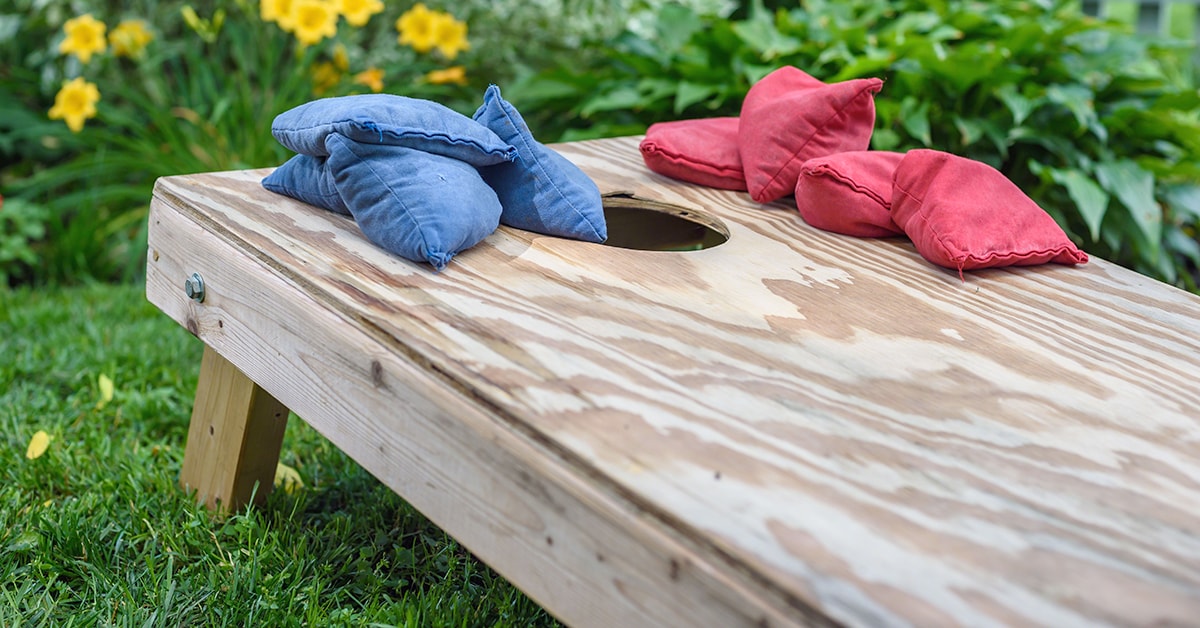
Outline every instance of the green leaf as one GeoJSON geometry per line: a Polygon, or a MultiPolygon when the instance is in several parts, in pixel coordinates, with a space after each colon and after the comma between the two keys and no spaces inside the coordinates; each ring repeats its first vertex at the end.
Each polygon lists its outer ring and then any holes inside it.
{"type": "Polygon", "coordinates": [[[1154,103],[1155,109],[1187,111],[1200,108],[1200,91],[1196,90],[1182,90],[1164,95],[1158,98],[1154,103]]]}
{"type": "Polygon", "coordinates": [[[843,66],[839,72],[829,79],[831,83],[844,81],[856,78],[876,76],[886,71],[894,61],[895,55],[883,49],[877,49],[858,56],[843,66]]]}
{"type": "Polygon", "coordinates": [[[1167,185],[1165,192],[1165,197],[1175,216],[1185,221],[1200,222],[1200,185],[1194,184],[1167,185]]]}
{"type": "Polygon", "coordinates": [[[1170,249],[1176,253],[1185,256],[1200,268],[1200,242],[1184,233],[1182,230],[1173,228],[1168,231],[1166,235],[1166,241],[1170,249]]]}
{"type": "Polygon", "coordinates": [[[914,97],[910,96],[902,102],[900,117],[902,125],[911,136],[920,141],[926,146],[932,145],[932,141],[929,117],[929,111],[930,105],[929,101],[919,101],[914,97]]]}
{"type": "Polygon", "coordinates": [[[682,113],[685,109],[691,105],[708,99],[717,93],[718,89],[711,85],[699,84],[683,81],[678,84],[674,104],[674,112],[678,114],[682,113]]]}
{"type": "Polygon", "coordinates": [[[876,129],[872,135],[871,140],[871,148],[874,150],[888,151],[895,150],[901,144],[901,138],[894,130],[886,128],[881,129],[876,129]]]}
{"type": "Polygon", "coordinates": [[[15,14],[5,14],[0,16],[0,43],[8,44],[20,32],[23,20],[21,15],[15,14]]]}
{"type": "Polygon", "coordinates": [[[638,82],[637,89],[641,95],[641,104],[635,108],[641,109],[645,108],[649,105],[674,94],[679,88],[679,84],[671,79],[647,77],[638,82]]]}
{"type": "Polygon", "coordinates": [[[663,50],[669,53],[677,52],[684,47],[696,32],[702,29],[703,25],[701,18],[694,13],[691,9],[681,4],[669,3],[662,6],[657,21],[658,43],[663,50]]]}
{"type": "Polygon", "coordinates": [[[1157,272],[1159,277],[1164,281],[1168,283],[1175,283],[1178,277],[1178,270],[1174,264],[1171,255],[1161,255],[1161,253],[1156,253],[1155,264],[1154,268],[1157,272]]]}
{"type": "Polygon", "coordinates": [[[1037,107],[1036,101],[1027,98],[1018,92],[1015,85],[1011,84],[1005,84],[995,90],[995,94],[1007,107],[1013,118],[1013,124],[1017,126],[1021,125],[1037,107]]]}
{"type": "Polygon", "coordinates": [[[597,112],[634,108],[641,104],[643,99],[641,92],[633,86],[622,86],[587,100],[581,109],[580,113],[585,118],[597,112]]]}
{"type": "Polygon", "coordinates": [[[585,86],[562,79],[550,77],[546,75],[527,80],[521,82],[512,90],[522,103],[540,103],[560,99],[578,97],[586,88],[585,86]]]}
{"type": "Polygon", "coordinates": [[[895,38],[895,43],[900,46],[906,41],[907,35],[917,33],[926,33],[935,28],[941,23],[941,17],[935,13],[931,12],[906,12],[892,22],[883,32],[895,38]]]}
{"type": "Polygon", "coordinates": [[[803,43],[799,40],[781,33],[776,28],[770,19],[754,19],[733,24],[733,29],[746,45],[759,54],[762,60],[769,60],[793,54],[803,49],[803,43]]]}
{"type": "Polygon", "coordinates": [[[1060,85],[1056,84],[1049,86],[1046,90],[1046,97],[1048,101],[1062,106],[1072,113],[1076,120],[1080,129],[1091,129],[1098,122],[1093,102],[1094,96],[1093,92],[1085,86],[1076,84],[1060,85]]]}
{"type": "Polygon", "coordinates": [[[986,120],[971,119],[967,119],[957,115],[953,115],[953,122],[960,135],[960,139],[961,143],[964,147],[973,145],[977,142],[984,136],[987,124],[986,120]]]}
{"type": "Polygon", "coordinates": [[[1068,194],[1078,209],[1088,228],[1090,237],[1094,242],[1099,239],[1100,229],[1103,219],[1108,207],[1110,196],[1092,179],[1083,172],[1077,169],[1054,169],[1049,170],[1054,181],[1066,188],[1068,194]]]}
{"type": "Polygon", "coordinates": [[[1049,133],[1042,129],[1025,126],[1018,126],[1010,129],[1004,140],[1005,144],[1010,146],[1016,144],[1031,144],[1039,146],[1057,155],[1072,156],[1077,155],[1078,151],[1070,140],[1057,134],[1049,133]]]}
{"type": "Polygon", "coordinates": [[[743,75],[748,83],[752,85],[756,83],[773,71],[777,69],[777,66],[772,64],[763,64],[743,63],[743,75]]]}
{"type": "Polygon", "coordinates": [[[1156,259],[1161,245],[1162,223],[1162,208],[1154,198],[1154,176],[1130,159],[1099,163],[1095,169],[1100,182],[1104,189],[1116,196],[1127,209],[1132,219],[1146,239],[1153,253],[1149,258],[1156,259]]]}
{"type": "Polygon", "coordinates": [[[650,68],[667,66],[670,62],[670,55],[661,51],[656,44],[645,39],[627,30],[611,41],[614,51],[614,60],[628,64],[634,68],[639,68],[644,71],[650,68]]]}
{"type": "Polygon", "coordinates": [[[928,39],[935,41],[946,41],[960,39],[963,37],[963,33],[959,30],[951,25],[947,24],[940,24],[927,35],[928,39]]]}

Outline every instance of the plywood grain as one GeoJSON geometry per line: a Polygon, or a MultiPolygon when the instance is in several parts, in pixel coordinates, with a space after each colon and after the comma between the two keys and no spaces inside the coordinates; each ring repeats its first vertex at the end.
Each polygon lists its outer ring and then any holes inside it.
{"type": "MultiPolygon", "coordinates": [[[[742,611],[744,621],[831,621],[858,624],[1134,624],[1195,622],[1200,608],[1200,299],[1097,259],[1082,267],[1048,266],[958,274],[931,266],[903,240],[861,240],[813,230],[783,203],[762,207],[740,193],[693,187],[654,175],[641,166],[634,137],[558,146],[607,192],[623,191],[705,212],[725,224],[731,239],[720,247],[685,253],[635,251],[545,237],[504,227],[439,272],[385,254],[366,242],[351,221],[269,193],[257,184],[264,170],[161,179],[152,217],[174,216],[169,230],[152,223],[151,246],[164,260],[150,263],[150,299],[214,347],[357,458],[371,456],[352,443],[397,427],[368,407],[347,411],[381,386],[342,391],[333,383],[305,392],[315,379],[359,376],[406,380],[409,393],[435,389],[433,407],[398,408],[414,424],[444,425],[468,415],[501,434],[495,453],[583,507],[561,514],[563,529],[608,525],[604,538],[623,537],[623,559],[650,570],[627,552],[641,543],[655,567],[642,575],[654,613],[620,615],[660,621],[727,586],[707,624],[722,625],[742,611]],[[247,260],[229,282],[269,274],[283,302],[258,302],[243,289],[211,280],[205,305],[189,303],[179,286],[198,263],[217,273],[233,251],[247,260]],[[332,362],[311,361],[287,348],[300,341],[338,357],[332,362]],[[230,317],[254,332],[236,338],[213,318],[230,317]],[[679,576],[693,583],[682,605],[661,601],[680,591],[679,576]],[[296,308],[324,317],[301,320],[296,308]],[[357,340],[340,346],[342,329],[357,340]]],[[[413,501],[415,477],[439,478],[464,461],[416,442],[367,467],[442,525],[452,506],[413,501]]],[[[507,554],[490,562],[566,620],[601,625],[594,607],[580,612],[550,578],[517,575],[507,554]]],[[[613,596],[615,575],[578,556],[563,567],[589,596],[613,596]]],[[[492,490],[521,491],[519,475],[493,478],[492,490]]],[[[545,514],[545,502],[526,512],[545,514]]]]}
{"type": "Polygon", "coordinates": [[[493,415],[452,382],[432,372],[418,356],[381,345],[365,325],[326,308],[286,278],[261,266],[262,260],[213,235],[190,217],[155,199],[151,211],[151,249],[146,288],[149,298],[272,395],[280,398],[350,456],[557,615],[575,625],[615,626],[668,625],[776,626],[793,624],[800,618],[819,625],[828,621],[821,613],[771,597],[725,565],[707,560],[673,531],[658,524],[637,507],[576,472],[540,440],[493,415]],[[209,291],[202,307],[185,298],[173,278],[198,271],[205,277],[209,291]]]}

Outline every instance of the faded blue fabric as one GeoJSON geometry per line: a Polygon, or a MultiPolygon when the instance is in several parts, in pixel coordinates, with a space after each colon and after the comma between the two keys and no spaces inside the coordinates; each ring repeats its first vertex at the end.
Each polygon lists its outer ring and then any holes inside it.
{"type": "Polygon", "coordinates": [[[339,194],[367,238],[378,246],[410,260],[429,263],[439,270],[443,269],[455,254],[478,243],[497,228],[502,208],[496,194],[473,166],[460,160],[407,147],[357,142],[334,132],[325,138],[325,147],[329,155],[327,165],[339,194]]]}
{"type": "Polygon", "coordinates": [[[263,187],[271,191],[329,210],[346,215],[352,215],[335,188],[333,177],[327,166],[325,158],[300,154],[294,156],[262,180],[263,187]]]}
{"type": "Polygon", "coordinates": [[[600,193],[594,182],[580,169],[564,157],[535,140],[527,125],[517,110],[502,98],[498,86],[492,85],[486,91],[483,104],[472,117],[494,132],[502,140],[517,147],[517,160],[481,168],[482,177],[496,192],[503,207],[501,222],[506,225],[538,233],[602,243],[608,236],[600,193]]]}
{"type": "Polygon", "coordinates": [[[284,146],[297,153],[320,157],[328,156],[325,144],[325,138],[334,132],[356,142],[408,147],[457,159],[478,167],[512,161],[517,150],[483,125],[436,102],[388,94],[368,94],[314,100],[277,115],[272,125],[272,134],[284,146]]]}

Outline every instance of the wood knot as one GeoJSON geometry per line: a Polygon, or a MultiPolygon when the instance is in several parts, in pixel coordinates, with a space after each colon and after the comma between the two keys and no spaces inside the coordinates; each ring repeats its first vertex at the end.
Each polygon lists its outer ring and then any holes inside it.
{"type": "Polygon", "coordinates": [[[372,360],[370,367],[370,375],[373,386],[377,388],[386,388],[383,377],[384,374],[382,364],[377,360],[372,360]]]}

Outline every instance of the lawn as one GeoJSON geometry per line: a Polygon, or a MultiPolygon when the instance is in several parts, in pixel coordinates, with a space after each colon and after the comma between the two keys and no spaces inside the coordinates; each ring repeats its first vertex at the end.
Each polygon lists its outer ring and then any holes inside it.
{"type": "Polygon", "coordinates": [[[202,344],[148,303],[140,285],[93,285],[75,288],[0,290],[0,421],[4,442],[0,479],[0,625],[295,625],[518,626],[555,624],[553,619],[296,417],[289,422],[281,460],[299,473],[304,486],[272,494],[265,505],[224,517],[214,517],[177,486],[202,344]],[[43,455],[27,458],[29,441],[40,429],[51,436],[43,455]]]}
{"type": "MultiPolygon", "coordinates": [[[[1189,44],[1134,36],[1127,26],[1083,17],[1076,2],[861,0],[805,2],[694,0],[557,1],[465,0],[428,9],[414,2],[352,3],[379,12],[364,23],[329,13],[335,32],[310,43],[268,9],[289,3],[218,0],[194,8],[186,2],[16,0],[0,14],[0,364],[0,625],[544,625],[554,620],[296,417],[289,422],[281,461],[298,473],[303,486],[274,492],[264,506],[216,518],[177,486],[202,344],[146,302],[136,278],[144,272],[146,204],[157,176],[278,165],[291,156],[268,132],[275,115],[314,98],[380,91],[433,100],[470,116],[489,83],[501,84],[543,141],[635,134],[665,120],[736,115],[749,86],[775,68],[790,64],[828,82],[881,77],[872,150],[938,149],[994,165],[1051,214],[1082,249],[1188,290],[1200,290],[1200,97],[1189,44]],[[414,41],[415,16],[447,27],[441,41],[414,41]],[[44,453],[30,447],[39,431],[50,436],[44,453]]],[[[1170,10],[1170,34],[1193,40],[1194,8],[1177,2],[1170,10]]],[[[1116,2],[1110,15],[1132,23],[1136,3],[1116,2]]]]}

